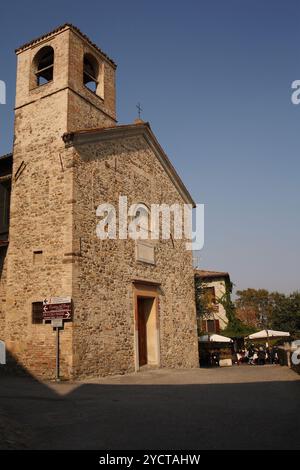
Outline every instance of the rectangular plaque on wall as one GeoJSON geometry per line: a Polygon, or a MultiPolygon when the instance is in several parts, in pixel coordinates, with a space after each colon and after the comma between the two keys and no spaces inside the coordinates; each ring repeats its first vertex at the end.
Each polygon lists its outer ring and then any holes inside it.
{"type": "Polygon", "coordinates": [[[150,264],[154,265],[155,263],[155,247],[153,243],[145,240],[137,240],[136,245],[136,260],[139,261],[150,264]]]}

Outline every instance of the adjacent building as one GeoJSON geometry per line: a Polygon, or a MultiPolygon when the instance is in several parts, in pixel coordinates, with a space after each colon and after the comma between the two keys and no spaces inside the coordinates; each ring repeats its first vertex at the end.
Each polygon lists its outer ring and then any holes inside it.
{"type": "MultiPolygon", "coordinates": [[[[201,319],[201,323],[199,327],[201,331],[211,333],[220,333],[221,330],[226,328],[228,321],[223,303],[226,293],[231,290],[231,283],[229,273],[225,272],[221,272],[202,270],[197,269],[195,272],[195,282],[196,296],[199,295],[205,300],[202,303],[205,312],[197,311],[201,319]]],[[[201,306],[199,308],[201,311],[201,306]]]]}

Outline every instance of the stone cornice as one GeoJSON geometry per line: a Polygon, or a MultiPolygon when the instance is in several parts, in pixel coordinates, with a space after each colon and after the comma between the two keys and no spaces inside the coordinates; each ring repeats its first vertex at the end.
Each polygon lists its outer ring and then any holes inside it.
{"type": "Polygon", "coordinates": [[[19,47],[14,51],[18,54],[31,47],[35,45],[44,41],[48,40],[55,35],[67,30],[71,30],[72,31],[83,39],[92,47],[99,53],[101,54],[102,58],[111,64],[116,69],[116,63],[106,54],[94,43],[90,39],[90,38],[83,33],[79,28],[69,23],[65,23],[50,32],[38,37],[38,38],[34,39],[27,43],[19,47]]]}

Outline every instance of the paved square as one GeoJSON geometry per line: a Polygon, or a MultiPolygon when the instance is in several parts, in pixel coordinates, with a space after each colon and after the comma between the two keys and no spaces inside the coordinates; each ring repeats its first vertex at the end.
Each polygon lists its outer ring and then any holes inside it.
{"type": "Polygon", "coordinates": [[[300,449],[299,435],[300,425],[300,377],[286,367],[274,366],[243,366],[220,369],[168,370],[146,370],[137,374],[105,378],[77,383],[47,384],[27,379],[0,377],[0,414],[2,429],[0,448],[71,449],[251,449],[300,449]]]}

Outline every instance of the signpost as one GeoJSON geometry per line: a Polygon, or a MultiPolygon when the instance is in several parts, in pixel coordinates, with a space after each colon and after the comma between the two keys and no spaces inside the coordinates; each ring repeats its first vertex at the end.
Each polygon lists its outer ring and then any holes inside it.
{"type": "Polygon", "coordinates": [[[5,344],[4,342],[0,340],[0,365],[5,365],[6,363],[6,349],[5,344]]]}
{"type": "Polygon", "coordinates": [[[53,328],[62,328],[63,326],[63,319],[59,319],[61,318],[57,319],[53,319],[51,320],[51,324],[53,328]]]}
{"type": "Polygon", "coordinates": [[[48,300],[44,300],[43,305],[43,319],[46,320],[60,319],[65,320],[72,320],[72,306],[70,297],[53,297],[48,300]]]}
{"type": "Polygon", "coordinates": [[[60,381],[59,374],[59,332],[62,327],[63,329],[63,322],[66,320],[72,320],[72,306],[71,297],[53,297],[48,300],[46,298],[43,303],[43,320],[51,320],[51,325],[56,331],[56,381],[60,381]]]}

